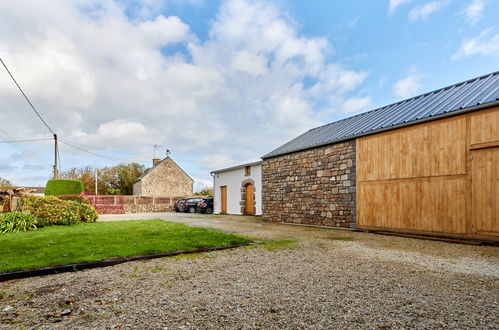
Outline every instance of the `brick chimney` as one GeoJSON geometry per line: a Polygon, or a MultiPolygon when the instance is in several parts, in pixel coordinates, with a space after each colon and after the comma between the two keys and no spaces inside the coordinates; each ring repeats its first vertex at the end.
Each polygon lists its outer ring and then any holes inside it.
{"type": "Polygon", "coordinates": [[[153,158],[153,166],[154,166],[160,162],[161,162],[161,159],[157,158],[153,158]]]}

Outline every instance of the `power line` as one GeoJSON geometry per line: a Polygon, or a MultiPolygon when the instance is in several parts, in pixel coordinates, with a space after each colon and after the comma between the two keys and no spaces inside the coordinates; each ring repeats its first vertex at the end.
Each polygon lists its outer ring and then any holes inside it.
{"type": "MultiPolygon", "coordinates": [[[[71,142],[71,144],[75,145],[82,146],[93,149],[105,151],[110,152],[125,154],[133,156],[139,156],[139,158],[145,160],[150,158],[146,158],[143,154],[131,152],[120,151],[116,150],[112,150],[86,145],[79,143],[71,142]]],[[[210,164],[231,165],[238,165],[238,163],[237,163],[215,162],[211,161],[193,160],[183,159],[174,159],[178,161],[189,162],[203,163],[210,164]]]]}
{"type": "Polygon", "coordinates": [[[0,143],[14,143],[31,142],[36,142],[43,141],[54,140],[51,138],[47,138],[43,139],[35,139],[17,140],[6,140],[0,141],[0,143]]]}
{"type": "Polygon", "coordinates": [[[41,116],[35,108],[22,89],[2,59],[0,57],[0,61],[14,82],[26,100],[29,104],[32,109],[36,114],[39,118],[49,130],[51,133],[55,135],[56,134],[49,126],[41,116]]]}
{"type": "Polygon", "coordinates": [[[111,158],[94,152],[87,150],[71,144],[64,141],[59,141],[62,143],[66,145],[84,152],[95,155],[102,158],[114,161],[122,161],[120,160],[115,158],[111,158]]]}

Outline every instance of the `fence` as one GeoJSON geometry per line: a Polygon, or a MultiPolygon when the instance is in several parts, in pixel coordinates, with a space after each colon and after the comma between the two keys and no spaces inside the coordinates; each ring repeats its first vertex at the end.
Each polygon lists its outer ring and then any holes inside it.
{"type": "Polygon", "coordinates": [[[134,213],[157,212],[169,212],[173,211],[175,202],[186,197],[159,197],[141,196],[119,195],[85,195],[88,199],[90,205],[94,206],[99,214],[117,214],[134,213]]]}

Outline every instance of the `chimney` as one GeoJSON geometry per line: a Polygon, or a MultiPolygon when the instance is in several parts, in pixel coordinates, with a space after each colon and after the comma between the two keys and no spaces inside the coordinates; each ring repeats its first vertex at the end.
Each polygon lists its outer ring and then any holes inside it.
{"type": "Polygon", "coordinates": [[[153,158],[153,166],[154,166],[160,162],[161,162],[161,159],[157,158],[153,158]]]}

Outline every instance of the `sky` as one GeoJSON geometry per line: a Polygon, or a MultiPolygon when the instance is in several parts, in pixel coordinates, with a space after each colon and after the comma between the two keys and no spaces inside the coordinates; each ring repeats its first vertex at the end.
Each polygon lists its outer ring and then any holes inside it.
{"type": "MultiPolygon", "coordinates": [[[[49,127],[57,133],[60,141],[60,170],[84,166],[101,167],[133,162],[151,166],[156,144],[156,157],[164,158],[169,148],[171,157],[195,180],[195,190],[212,185],[210,171],[257,160],[262,156],[311,128],[459,82],[499,70],[499,1],[491,0],[312,0],[308,1],[294,0],[76,0],[72,1],[0,0],[0,55],[49,127]]],[[[17,185],[42,186],[52,177],[53,149],[52,134],[31,109],[4,69],[0,66],[0,176],[17,185]],[[30,142],[6,143],[13,140],[43,140],[30,142]]]]}

